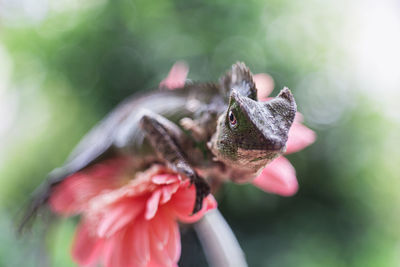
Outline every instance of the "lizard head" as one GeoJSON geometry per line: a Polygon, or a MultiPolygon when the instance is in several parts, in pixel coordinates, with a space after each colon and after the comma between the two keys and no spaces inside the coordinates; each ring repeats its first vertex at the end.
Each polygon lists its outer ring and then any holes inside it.
{"type": "MultiPolygon", "coordinates": [[[[217,160],[224,162],[227,166],[237,170],[241,170],[247,173],[254,174],[252,178],[260,171],[271,161],[285,152],[289,129],[293,123],[296,111],[296,104],[293,96],[288,88],[282,89],[278,96],[266,102],[258,102],[250,96],[255,94],[245,94],[250,90],[232,86],[227,110],[219,117],[216,132],[213,136],[210,143],[210,147],[217,160]]],[[[252,81],[242,82],[243,85],[252,84],[252,81]]],[[[246,180],[250,177],[241,177],[240,180],[246,180]]]]}

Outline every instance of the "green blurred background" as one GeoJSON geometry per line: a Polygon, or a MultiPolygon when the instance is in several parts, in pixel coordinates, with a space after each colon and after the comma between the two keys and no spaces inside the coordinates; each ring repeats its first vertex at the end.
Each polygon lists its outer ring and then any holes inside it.
{"type": "Polygon", "coordinates": [[[16,239],[12,226],[15,215],[30,194],[52,168],[61,165],[73,147],[87,131],[120,101],[133,92],[155,88],[176,60],[185,60],[190,67],[189,78],[195,80],[215,80],[237,60],[245,61],[254,73],[267,72],[274,78],[278,90],[285,85],[292,89],[307,125],[317,132],[318,139],[312,146],[288,157],[297,170],[300,189],[295,197],[285,198],[265,193],[252,186],[227,184],[218,195],[220,209],[236,234],[246,254],[249,266],[400,266],[400,174],[400,48],[400,1],[329,1],[307,0],[300,1],[156,0],[0,0],[0,266],[45,266],[44,251],[48,252],[50,266],[74,266],[68,253],[74,230],[75,220],[61,220],[52,227],[47,238],[37,234],[29,238],[16,239]]]}

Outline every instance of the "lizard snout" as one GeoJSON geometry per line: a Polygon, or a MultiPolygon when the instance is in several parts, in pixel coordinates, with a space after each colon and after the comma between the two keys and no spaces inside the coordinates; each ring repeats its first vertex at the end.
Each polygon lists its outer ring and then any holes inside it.
{"type": "Polygon", "coordinates": [[[276,123],[280,124],[279,128],[284,129],[288,131],[292,124],[297,110],[297,106],[294,98],[290,90],[285,86],[275,98],[270,101],[266,102],[265,104],[267,108],[276,119],[276,123]]]}

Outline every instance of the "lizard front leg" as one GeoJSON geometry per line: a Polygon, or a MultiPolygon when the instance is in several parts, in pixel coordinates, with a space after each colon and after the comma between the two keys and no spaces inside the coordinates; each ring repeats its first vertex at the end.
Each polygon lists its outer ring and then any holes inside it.
{"type": "Polygon", "coordinates": [[[184,133],[177,125],[165,118],[157,114],[150,112],[146,112],[141,119],[140,124],[145,133],[145,135],[148,140],[157,154],[159,158],[167,162],[170,168],[185,175],[190,179],[191,183],[195,185],[196,191],[196,196],[195,205],[193,210],[193,214],[201,210],[203,200],[210,192],[210,188],[206,181],[196,173],[194,169],[191,167],[187,158],[181,147],[183,143],[184,133]]]}

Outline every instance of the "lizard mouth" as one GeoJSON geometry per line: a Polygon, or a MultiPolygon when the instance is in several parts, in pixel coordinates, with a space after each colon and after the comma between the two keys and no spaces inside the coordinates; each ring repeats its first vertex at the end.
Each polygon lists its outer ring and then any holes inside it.
{"type": "Polygon", "coordinates": [[[246,174],[234,171],[233,170],[233,174],[231,176],[231,181],[235,183],[241,184],[248,183],[252,182],[254,179],[260,175],[265,166],[264,164],[263,167],[260,168],[255,171],[249,172],[246,173],[246,174]]]}

